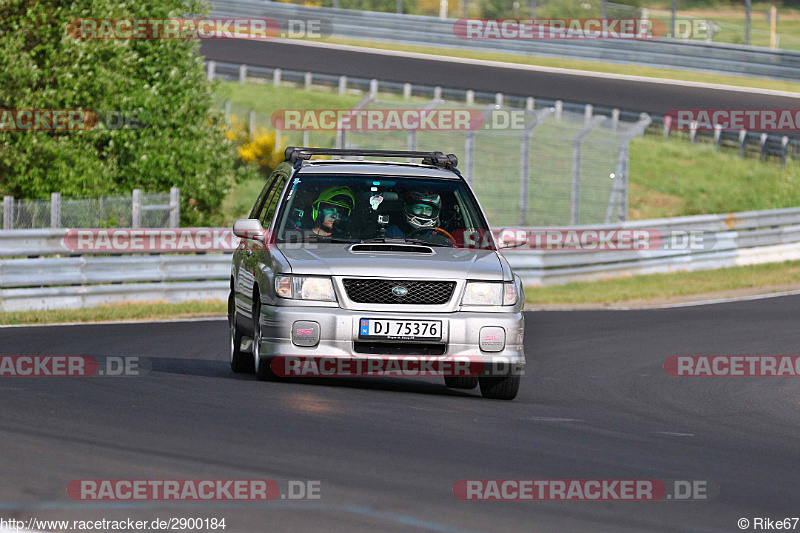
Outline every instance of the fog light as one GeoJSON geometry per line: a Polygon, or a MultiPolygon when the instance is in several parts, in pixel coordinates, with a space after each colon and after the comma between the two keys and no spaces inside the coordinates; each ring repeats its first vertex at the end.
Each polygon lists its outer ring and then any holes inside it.
{"type": "Polygon", "coordinates": [[[483,327],[480,331],[479,343],[481,351],[492,352],[498,352],[503,350],[505,346],[505,330],[501,327],[483,327]]]}
{"type": "Polygon", "coordinates": [[[295,321],[292,326],[291,336],[293,344],[297,346],[309,347],[318,345],[320,338],[320,327],[318,323],[314,321],[295,321]]]}

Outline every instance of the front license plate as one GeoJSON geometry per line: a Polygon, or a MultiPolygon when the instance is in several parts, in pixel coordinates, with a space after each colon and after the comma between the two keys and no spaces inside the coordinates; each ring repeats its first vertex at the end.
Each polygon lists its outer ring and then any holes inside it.
{"type": "Polygon", "coordinates": [[[396,320],[360,318],[359,337],[360,338],[399,340],[440,340],[442,337],[442,321],[409,320],[396,320]]]}

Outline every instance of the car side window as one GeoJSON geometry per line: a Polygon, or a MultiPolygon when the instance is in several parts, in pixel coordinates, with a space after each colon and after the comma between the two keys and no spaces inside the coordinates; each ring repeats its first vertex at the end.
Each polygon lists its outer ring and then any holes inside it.
{"type": "Polygon", "coordinates": [[[272,190],[266,201],[259,217],[263,228],[268,228],[274,215],[278,200],[284,188],[286,182],[283,176],[279,176],[274,180],[272,190]]]}
{"type": "Polygon", "coordinates": [[[248,218],[258,218],[257,215],[260,211],[263,204],[266,196],[271,190],[271,186],[275,180],[275,173],[269,177],[261,191],[250,213],[248,218]]]}

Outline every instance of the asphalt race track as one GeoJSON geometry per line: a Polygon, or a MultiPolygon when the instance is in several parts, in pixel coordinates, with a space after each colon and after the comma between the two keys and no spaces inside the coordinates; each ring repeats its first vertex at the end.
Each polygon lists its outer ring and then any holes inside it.
{"type": "Polygon", "coordinates": [[[525,350],[538,368],[524,379],[519,398],[512,402],[483,400],[476,391],[450,392],[435,378],[335,379],[302,383],[266,383],[228,371],[226,321],[214,321],[8,328],[0,328],[1,354],[139,356],[148,370],[138,377],[46,378],[0,377],[0,446],[5,460],[0,463],[0,516],[79,519],[160,518],[183,516],[227,518],[227,531],[646,531],[737,531],[738,518],[799,516],[798,454],[800,387],[798,378],[683,378],[667,376],[662,365],[669,355],[796,355],[800,349],[800,296],[686,308],[638,311],[528,312],[525,350]],[[477,502],[456,500],[452,486],[460,479],[621,479],[704,480],[719,488],[719,495],[707,501],[608,502],[477,502]],[[319,480],[322,488],[320,500],[225,503],[90,503],[70,500],[65,489],[72,479],[232,479],[319,480]]]}
{"type": "Polygon", "coordinates": [[[265,42],[245,40],[203,40],[200,51],[209,59],[226,62],[313,72],[455,88],[529,96],[619,108],[633,111],[663,114],[674,109],[797,109],[799,99],[794,97],[637,81],[560,73],[543,72],[413,58],[299,45],[283,42],[265,42]]]}

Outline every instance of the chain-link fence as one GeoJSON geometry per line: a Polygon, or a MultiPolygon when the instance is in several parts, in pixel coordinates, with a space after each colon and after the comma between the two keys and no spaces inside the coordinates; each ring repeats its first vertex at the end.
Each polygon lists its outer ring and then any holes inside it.
{"type": "MultiPolygon", "coordinates": [[[[487,107],[456,105],[439,99],[421,107],[432,109],[462,108],[482,111],[484,115],[484,127],[471,131],[346,131],[343,145],[349,148],[382,149],[408,148],[418,150],[454,153],[459,157],[461,170],[474,189],[492,225],[565,225],[606,223],[625,220],[627,211],[628,149],[630,140],[644,131],[651,120],[645,115],[637,122],[622,122],[616,116],[612,118],[567,112],[559,108],[546,108],[524,111],[524,120],[517,120],[517,127],[496,127],[496,117],[507,117],[522,111],[496,105],[487,107]]],[[[372,100],[364,109],[411,108],[408,103],[401,104],[372,100]]]]}
{"type": "Polygon", "coordinates": [[[52,193],[50,200],[38,199],[16,199],[10,196],[5,196],[0,210],[0,218],[3,222],[2,229],[62,228],[150,228],[179,227],[179,214],[180,192],[178,188],[173,188],[169,193],[144,193],[137,188],[131,195],[102,196],[95,198],[62,198],[59,193],[52,193]]]}

